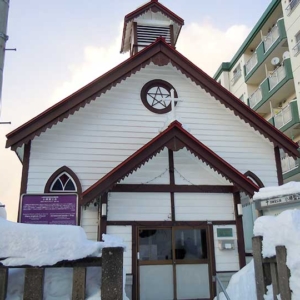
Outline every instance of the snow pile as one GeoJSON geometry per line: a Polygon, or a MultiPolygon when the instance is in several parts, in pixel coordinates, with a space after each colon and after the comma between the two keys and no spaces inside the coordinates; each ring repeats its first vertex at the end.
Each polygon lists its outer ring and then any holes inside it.
{"type": "MultiPolygon", "coordinates": [[[[32,265],[33,266],[52,265],[63,260],[74,260],[90,256],[101,256],[102,249],[108,247],[125,247],[122,239],[107,235],[103,235],[104,242],[96,242],[87,240],[86,235],[83,228],[77,226],[59,225],[37,225],[14,223],[0,218],[0,261],[3,265],[10,266],[32,265]]],[[[72,292],[73,268],[46,268],[44,282],[44,296],[46,300],[72,299],[72,292]]],[[[10,269],[7,292],[7,300],[23,299],[25,269],[10,269]]],[[[87,267],[86,292],[86,299],[90,300],[101,299],[101,267],[87,267]]],[[[128,300],[124,288],[124,300],[128,300]]],[[[125,272],[123,286],[125,287],[125,272]]]]}
{"type": "MultiPolygon", "coordinates": [[[[242,269],[240,271],[233,275],[226,290],[231,300],[255,300],[257,299],[256,294],[255,277],[254,272],[254,265],[253,260],[242,269]]],[[[220,300],[225,300],[227,299],[224,294],[225,293],[220,293],[220,300]]]]}
{"type": "Polygon", "coordinates": [[[14,223],[0,218],[0,257],[5,259],[0,262],[4,265],[9,266],[31,265],[33,266],[52,265],[63,260],[75,260],[86,257],[91,256],[97,257],[101,256],[101,252],[104,247],[125,247],[120,238],[105,236],[106,240],[103,242],[96,242],[87,240],[86,234],[82,228],[78,226],[60,225],[37,225],[14,223]]]}
{"type": "Polygon", "coordinates": [[[263,249],[262,251],[263,257],[270,257],[276,254],[275,246],[284,245],[287,250],[287,265],[291,272],[290,283],[290,287],[293,293],[292,299],[300,299],[300,224],[300,210],[286,210],[276,217],[266,216],[258,218],[255,223],[254,228],[254,234],[257,236],[263,236],[263,249]]]}
{"type": "Polygon", "coordinates": [[[0,218],[6,219],[7,217],[7,215],[5,207],[3,207],[3,205],[0,201],[0,218]]]}
{"type": "MultiPolygon", "coordinates": [[[[284,245],[287,249],[287,265],[291,272],[290,283],[290,287],[293,292],[292,299],[296,300],[300,299],[300,216],[300,210],[288,210],[283,212],[277,216],[264,216],[257,219],[254,226],[254,235],[263,237],[263,246],[262,253],[263,257],[273,257],[276,253],[275,246],[284,245]]],[[[234,275],[232,277],[227,288],[227,292],[231,300],[256,300],[256,290],[253,260],[250,263],[234,275]]],[[[265,300],[273,299],[273,294],[272,287],[269,285],[267,295],[265,295],[265,300]]],[[[222,300],[226,299],[225,295],[221,292],[220,299],[222,300]]]]}
{"type": "Polygon", "coordinates": [[[290,182],[280,186],[270,187],[266,187],[260,188],[259,192],[255,192],[254,197],[253,195],[253,200],[261,200],[275,197],[293,194],[300,193],[300,182],[290,182]]]}

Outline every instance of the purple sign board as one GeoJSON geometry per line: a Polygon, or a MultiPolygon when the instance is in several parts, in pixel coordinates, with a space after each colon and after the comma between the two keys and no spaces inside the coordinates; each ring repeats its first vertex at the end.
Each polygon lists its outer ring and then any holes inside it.
{"type": "Polygon", "coordinates": [[[20,212],[20,216],[19,223],[40,224],[45,224],[68,225],[78,225],[78,194],[25,194],[21,196],[20,212]]]}

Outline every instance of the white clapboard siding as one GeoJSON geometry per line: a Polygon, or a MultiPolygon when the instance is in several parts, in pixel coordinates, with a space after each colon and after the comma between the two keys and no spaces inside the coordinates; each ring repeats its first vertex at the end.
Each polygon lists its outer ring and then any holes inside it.
{"type": "Polygon", "coordinates": [[[158,154],[139,169],[135,172],[119,183],[126,184],[169,184],[170,180],[169,170],[168,151],[166,147],[165,149],[158,154]]]}
{"type": "Polygon", "coordinates": [[[176,221],[198,221],[215,220],[213,221],[222,220],[235,220],[234,214],[233,195],[231,194],[207,193],[175,193],[175,211],[176,221]]]}
{"type": "MultiPolygon", "coordinates": [[[[236,226],[234,225],[215,225],[213,226],[214,236],[215,257],[216,263],[216,270],[217,272],[226,271],[236,271],[240,269],[239,264],[239,259],[237,245],[237,241],[236,226]],[[233,228],[233,237],[235,249],[233,250],[220,250],[218,246],[217,229],[218,228],[233,228]]],[[[231,238],[227,238],[225,239],[229,239],[231,238]]]]}
{"type": "Polygon", "coordinates": [[[178,118],[190,131],[199,140],[243,173],[250,170],[258,176],[266,186],[277,185],[273,145],[232,112],[194,83],[179,71],[170,65],[160,67],[150,64],[108,91],[66,119],[54,125],[32,141],[31,146],[28,185],[28,192],[43,192],[47,179],[59,168],[66,165],[76,173],[84,190],[85,190],[160,133],[167,119],[167,115],[153,113],[146,109],[140,99],[140,92],[144,84],[153,79],[161,79],[170,82],[175,88],[179,96],[183,101],[176,106],[176,114],[178,118]],[[42,177],[38,176],[43,173],[42,177]]]}
{"type": "Polygon", "coordinates": [[[127,274],[131,274],[132,272],[132,227],[130,226],[107,226],[107,234],[122,238],[122,239],[126,246],[126,250],[124,253],[123,257],[124,261],[123,262],[126,273],[127,274]]]}
{"type": "Polygon", "coordinates": [[[111,221],[169,221],[171,218],[171,206],[170,193],[109,193],[108,202],[108,220],[111,221]]]}
{"type": "Polygon", "coordinates": [[[204,163],[188,151],[185,149],[179,150],[181,151],[174,152],[174,161],[175,173],[174,171],[175,179],[175,184],[196,185],[233,185],[229,181],[213,170],[206,164],[204,163]]]}
{"type": "Polygon", "coordinates": [[[96,206],[91,205],[85,208],[82,208],[81,213],[81,226],[85,231],[87,235],[88,239],[97,241],[98,237],[98,228],[99,224],[98,217],[99,216],[98,211],[98,207],[96,206]]]}

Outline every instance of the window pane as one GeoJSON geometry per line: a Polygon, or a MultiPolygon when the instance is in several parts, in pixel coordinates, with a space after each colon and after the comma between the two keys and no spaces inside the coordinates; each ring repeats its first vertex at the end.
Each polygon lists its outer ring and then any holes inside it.
{"type": "Polygon", "coordinates": [[[61,181],[58,179],[57,179],[52,188],[52,191],[62,191],[63,189],[63,187],[61,181]]]}
{"type": "Polygon", "coordinates": [[[139,260],[168,260],[172,259],[172,238],[171,229],[161,229],[151,230],[148,229],[144,230],[139,230],[139,260]]]}
{"type": "Polygon", "coordinates": [[[75,191],[76,189],[71,179],[70,178],[65,186],[65,190],[68,191],[75,191]]]}
{"type": "Polygon", "coordinates": [[[179,229],[175,231],[175,255],[176,259],[185,260],[203,259],[207,259],[206,233],[206,229],[179,229]]]}
{"type": "Polygon", "coordinates": [[[64,175],[63,173],[60,177],[60,179],[63,184],[64,185],[65,185],[69,178],[69,176],[64,173],[64,175]]]}

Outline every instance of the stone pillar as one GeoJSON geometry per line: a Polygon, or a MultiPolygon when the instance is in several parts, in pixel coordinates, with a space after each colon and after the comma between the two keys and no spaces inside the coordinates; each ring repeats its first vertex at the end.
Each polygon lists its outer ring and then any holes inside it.
{"type": "Polygon", "coordinates": [[[121,246],[116,248],[104,248],[102,251],[102,272],[101,295],[101,300],[123,300],[123,252],[124,250],[121,246]]]}
{"type": "Polygon", "coordinates": [[[85,298],[86,278],[86,268],[84,267],[74,267],[73,270],[73,279],[72,296],[72,300],[84,300],[85,298]]]}
{"type": "Polygon", "coordinates": [[[44,276],[44,268],[27,268],[25,272],[25,276],[24,293],[23,300],[43,300],[44,276]]]}

